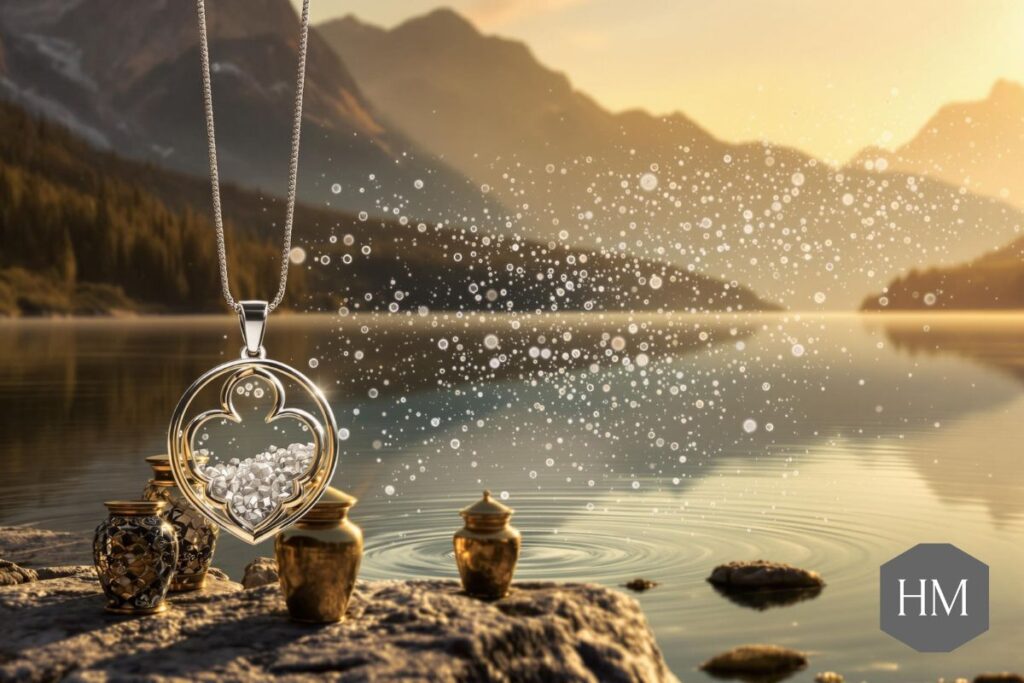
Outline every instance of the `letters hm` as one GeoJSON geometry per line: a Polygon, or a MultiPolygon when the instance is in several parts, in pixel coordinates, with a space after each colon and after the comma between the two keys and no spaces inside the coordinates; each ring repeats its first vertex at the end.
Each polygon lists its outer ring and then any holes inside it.
{"type": "Polygon", "coordinates": [[[951,616],[958,601],[960,604],[959,616],[968,616],[967,597],[967,579],[961,579],[952,598],[948,601],[940,583],[937,579],[930,579],[931,591],[928,590],[929,579],[919,579],[919,593],[913,594],[906,592],[906,579],[900,578],[899,583],[900,609],[898,616],[907,616],[906,608],[908,601],[920,601],[920,610],[918,616],[924,617],[931,616],[939,616],[938,611],[940,602],[946,616],[951,616]],[[928,609],[929,597],[931,598],[931,605],[930,614],[928,609]]]}

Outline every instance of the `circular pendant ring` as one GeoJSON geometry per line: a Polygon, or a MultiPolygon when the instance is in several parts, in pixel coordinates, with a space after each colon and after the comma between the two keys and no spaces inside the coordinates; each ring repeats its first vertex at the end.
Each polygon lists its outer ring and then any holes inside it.
{"type": "MultiPolygon", "coordinates": [[[[168,433],[168,448],[173,475],[182,493],[194,507],[212,521],[246,542],[256,544],[271,537],[299,519],[315,504],[331,481],[338,461],[337,427],[333,413],[321,390],[306,376],[289,365],[266,358],[262,346],[262,326],[247,330],[244,310],[242,322],[246,344],[242,358],[214,367],[197,379],[183,395],[173,413],[168,433]],[[208,424],[237,425],[244,419],[235,405],[235,396],[248,395],[248,389],[255,381],[265,388],[271,405],[261,420],[269,425],[279,420],[297,421],[312,443],[300,445],[301,457],[289,459],[282,472],[275,472],[270,464],[259,463],[243,473],[237,461],[209,467],[205,450],[196,446],[195,439],[208,424]],[[193,415],[193,403],[219,382],[219,406],[193,415]],[[288,406],[285,385],[304,393],[309,410],[288,406]]],[[[291,447],[278,451],[290,457],[291,447]]]]}

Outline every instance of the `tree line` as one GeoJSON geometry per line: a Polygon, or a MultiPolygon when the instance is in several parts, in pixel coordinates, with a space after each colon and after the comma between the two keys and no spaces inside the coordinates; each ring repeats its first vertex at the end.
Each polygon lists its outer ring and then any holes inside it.
{"type": "MultiPolygon", "coordinates": [[[[148,167],[145,183],[129,174],[111,173],[111,169],[125,167],[105,153],[89,149],[64,129],[31,116],[12,104],[0,104],[0,261],[0,313],[95,312],[103,308],[120,306],[155,311],[217,311],[220,293],[212,220],[189,205],[174,206],[151,190],[153,178],[163,173],[148,167]]],[[[229,265],[237,292],[254,292],[258,283],[276,282],[279,250],[267,241],[239,233],[231,224],[227,225],[229,265]]],[[[301,273],[289,284],[295,294],[301,297],[305,280],[301,273]]]]}

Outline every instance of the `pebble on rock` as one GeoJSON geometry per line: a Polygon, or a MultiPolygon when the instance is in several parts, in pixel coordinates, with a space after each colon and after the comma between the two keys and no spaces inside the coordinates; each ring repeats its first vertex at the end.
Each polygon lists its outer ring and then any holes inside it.
{"type": "Polygon", "coordinates": [[[0,560],[0,586],[10,586],[37,581],[38,577],[37,572],[31,569],[21,567],[14,563],[6,560],[0,560]]]}
{"type": "Polygon", "coordinates": [[[219,568],[215,567],[210,567],[207,571],[207,576],[208,578],[212,577],[222,581],[229,581],[231,580],[228,574],[223,570],[219,568]]]}
{"type": "Polygon", "coordinates": [[[249,589],[271,584],[277,583],[279,579],[277,563],[273,558],[259,557],[248,564],[245,568],[242,583],[244,588],[249,589]]]}
{"type": "Polygon", "coordinates": [[[700,666],[702,670],[714,676],[732,677],[746,675],[762,675],[791,673],[805,668],[808,662],[806,655],[797,651],[774,645],[755,644],[740,646],[715,656],[700,666]]]}

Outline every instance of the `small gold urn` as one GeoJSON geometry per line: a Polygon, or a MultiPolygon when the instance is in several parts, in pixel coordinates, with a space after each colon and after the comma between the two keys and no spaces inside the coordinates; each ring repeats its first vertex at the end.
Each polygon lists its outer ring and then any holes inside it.
{"type": "Polygon", "coordinates": [[[461,510],[460,514],[465,520],[464,527],[455,533],[453,541],[456,561],[465,591],[472,596],[490,599],[501,598],[508,594],[521,546],[521,534],[508,523],[514,510],[491,498],[491,491],[484,491],[482,499],[472,505],[461,510]]]}
{"type": "Polygon", "coordinates": [[[191,506],[178,489],[172,474],[169,455],[155,455],[146,458],[154,472],[143,492],[143,499],[153,501],[164,501],[168,504],[163,514],[174,529],[178,540],[179,548],[178,560],[175,575],[171,585],[171,592],[197,591],[203,587],[207,573],[211,565],[220,528],[191,506]]]}
{"type": "Polygon", "coordinates": [[[109,501],[105,503],[110,516],[96,528],[93,544],[94,561],[100,583],[107,599],[105,610],[113,613],[128,615],[146,615],[164,611],[168,607],[165,599],[170,587],[178,556],[177,541],[173,527],[162,516],[167,503],[163,501],[109,501]]]}
{"type": "Polygon", "coordinates": [[[280,583],[291,618],[296,621],[312,623],[329,623],[343,620],[354,587],[363,554],[363,537],[361,529],[348,519],[348,511],[357,502],[355,498],[330,486],[313,508],[291,527],[286,529],[275,537],[275,550],[280,583]]]}

